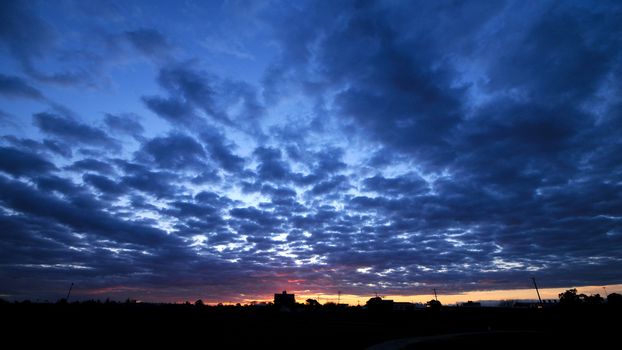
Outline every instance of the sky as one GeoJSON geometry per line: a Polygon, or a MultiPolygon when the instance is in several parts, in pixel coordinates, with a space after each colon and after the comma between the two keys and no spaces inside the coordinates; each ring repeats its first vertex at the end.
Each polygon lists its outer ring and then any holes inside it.
{"type": "Polygon", "coordinates": [[[618,286],[622,283],[622,11],[621,3],[612,1],[38,1],[0,1],[0,297],[7,299],[58,300],[73,282],[75,298],[232,301],[262,300],[283,289],[301,295],[347,295],[364,301],[376,293],[407,299],[414,295],[467,295],[484,290],[486,299],[515,295],[508,291],[529,291],[534,276],[542,288],[618,286]]]}

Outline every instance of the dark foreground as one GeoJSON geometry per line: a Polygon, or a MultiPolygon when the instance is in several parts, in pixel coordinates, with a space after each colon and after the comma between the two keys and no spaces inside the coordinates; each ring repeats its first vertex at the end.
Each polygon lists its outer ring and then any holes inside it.
{"type": "Polygon", "coordinates": [[[559,346],[577,347],[583,345],[619,344],[622,334],[621,323],[622,309],[603,306],[541,309],[467,308],[444,308],[440,310],[418,310],[406,312],[374,312],[360,308],[303,310],[295,312],[280,312],[271,308],[233,307],[209,307],[186,305],[127,304],[6,304],[0,305],[3,343],[16,348],[45,345],[75,348],[145,346],[212,349],[364,349],[375,345],[377,349],[424,349],[472,346],[480,348],[559,346]]]}

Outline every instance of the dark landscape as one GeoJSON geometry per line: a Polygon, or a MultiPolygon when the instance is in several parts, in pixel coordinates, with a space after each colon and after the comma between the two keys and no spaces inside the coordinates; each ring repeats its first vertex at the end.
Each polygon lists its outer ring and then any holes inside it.
{"type": "Polygon", "coordinates": [[[68,303],[63,300],[57,303],[1,303],[0,308],[4,324],[4,341],[17,341],[23,348],[40,344],[76,346],[84,341],[115,347],[120,341],[129,346],[168,345],[182,348],[309,349],[425,349],[473,346],[478,348],[521,347],[543,346],[572,347],[582,344],[592,346],[616,344],[620,341],[620,321],[622,306],[620,295],[614,295],[609,301],[596,304],[581,302],[570,304],[564,303],[542,307],[464,307],[456,306],[428,307],[419,310],[397,311],[367,306],[357,307],[299,304],[285,310],[271,303],[259,306],[208,306],[201,303],[189,304],[152,304],[146,303],[89,301],[68,303]]]}

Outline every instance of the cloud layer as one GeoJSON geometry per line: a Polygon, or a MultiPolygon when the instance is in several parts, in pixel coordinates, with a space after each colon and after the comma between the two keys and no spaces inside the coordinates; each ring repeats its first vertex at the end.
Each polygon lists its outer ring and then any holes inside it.
{"type": "Polygon", "coordinates": [[[82,296],[174,300],[200,297],[210,300],[247,300],[287,288],[299,293],[420,294],[435,288],[448,292],[525,287],[534,274],[547,287],[622,283],[622,170],[621,113],[622,32],[620,4],[494,2],[488,3],[422,2],[404,3],[316,2],[259,6],[242,13],[233,3],[222,4],[210,18],[209,30],[237,38],[235,47],[250,54],[241,55],[194,44],[206,29],[187,7],[170,12],[171,19],[187,22],[193,34],[158,22],[134,21],[165,9],[162,4],[136,11],[119,5],[100,5],[104,23],[86,21],[88,10],[70,2],[48,16],[43,7],[13,1],[4,5],[0,31],[1,58],[15,69],[0,71],[0,99],[6,102],[0,150],[0,295],[11,298],[56,298],[73,280],[82,296]]]}

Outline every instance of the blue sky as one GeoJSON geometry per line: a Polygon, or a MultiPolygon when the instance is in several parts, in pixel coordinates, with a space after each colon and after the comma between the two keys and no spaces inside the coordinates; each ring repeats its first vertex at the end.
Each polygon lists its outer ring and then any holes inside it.
{"type": "Polygon", "coordinates": [[[74,281],[77,295],[155,300],[245,300],[285,289],[305,294],[325,293],[414,295],[436,288],[451,293],[528,287],[532,275],[546,287],[622,284],[622,159],[620,99],[622,60],[621,5],[615,2],[484,1],[480,2],[270,1],[148,1],[3,1],[0,7],[0,292],[2,298],[56,298],[74,281]]]}

